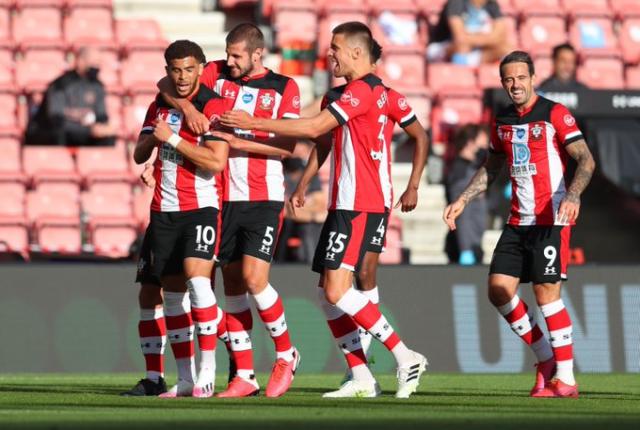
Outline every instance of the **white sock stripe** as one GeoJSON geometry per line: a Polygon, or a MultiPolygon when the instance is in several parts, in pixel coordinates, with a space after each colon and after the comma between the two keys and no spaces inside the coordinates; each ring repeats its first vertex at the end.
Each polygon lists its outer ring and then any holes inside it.
{"type": "Polygon", "coordinates": [[[287,331],[287,326],[285,316],[283,313],[279,318],[272,322],[266,323],[265,324],[266,329],[269,333],[272,338],[277,337],[281,335],[287,331]]]}
{"type": "Polygon", "coordinates": [[[218,306],[218,311],[216,317],[214,321],[215,321],[216,325],[218,325],[222,319],[224,313],[222,309],[219,307],[218,306]]]}
{"type": "Polygon", "coordinates": [[[192,341],[194,338],[194,326],[191,326],[172,330],[168,330],[167,334],[168,340],[169,338],[170,343],[178,343],[188,341],[192,341]]]}
{"type": "Polygon", "coordinates": [[[271,284],[267,284],[266,288],[261,292],[257,294],[252,296],[256,304],[257,309],[262,310],[268,309],[274,305],[278,299],[278,294],[271,284]]]}
{"type": "Polygon", "coordinates": [[[166,336],[153,336],[151,337],[144,337],[140,338],[141,347],[143,354],[163,354],[165,349],[166,343],[166,336]]]}
{"type": "Polygon", "coordinates": [[[210,278],[202,277],[194,277],[186,281],[189,292],[191,301],[193,307],[202,308],[207,308],[213,306],[216,302],[215,295],[211,286],[211,282],[210,278]]]}
{"type": "Polygon", "coordinates": [[[568,345],[572,343],[572,326],[557,330],[550,331],[550,342],[553,347],[559,347],[568,345]]]}
{"type": "Polygon", "coordinates": [[[341,337],[336,339],[336,342],[341,351],[345,354],[350,353],[359,349],[361,349],[361,344],[360,337],[358,334],[357,329],[341,337]]]}
{"type": "Polygon", "coordinates": [[[372,335],[372,337],[382,342],[384,342],[393,334],[393,330],[388,322],[384,316],[380,316],[382,317],[373,325],[369,331],[372,335]]]}
{"type": "Polygon", "coordinates": [[[167,316],[176,316],[185,314],[191,312],[191,307],[190,303],[189,294],[185,292],[186,293],[164,292],[164,314],[167,316]]]}
{"type": "Polygon", "coordinates": [[[503,305],[497,307],[497,308],[501,315],[506,316],[512,312],[518,305],[520,303],[520,299],[518,295],[515,295],[509,302],[503,305]]]}
{"type": "Polygon", "coordinates": [[[529,316],[525,314],[525,315],[518,320],[510,324],[511,329],[519,336],[523,336],[524,334],[529,333],[532,329],[530,322],[529,316]]]}
{"type": "Polygon", "coordinates": [[[249,350],[252,348],[252,344],[250,334],[250,332],[244,331],[236,331],[238,332],[228,331],[229,340],[231,345],[231,349],[234,351],[240,351],[249,350]]]}
{"type": "Polygon", "coordinates": [[[328,321],[338,319],[345,313],[334,305],[330,304],[327,300],[325,294],[324,289],[319,288],[317,293],[318,297],[318,301],[324,313],[326,318],[328,321]]]}
{"type": "Polygon", "coordinates": [[[143,321],[150,321],[159,319],[164,317],[164,311],[162,307],[161,306],[153,309],[140,309],[140,320],[143,321]]]}
{"type": "Polygon", "coordinates": [[[548,317],[554,315],[559,312],[563,310],[565,307],[561,298],[558,300],[545,305],[540,306],[540,309],[544,317],[548,317]]]}
{"type": "Polygon", "coordinates": [[[342,297],[335,305],[344,312],[351,316],[353,316],[365,307],[370,301],[361,293],[353,288],[349,288],[345,294],[342,297]]]}
{"type": "Polygon", "coordinates": [[[216,335],[217,333],[217,323],[214,322],[216,321],[209,321],[205,322],[196,322],[195,325],[196,333],[199,335],[216,335]]]}
{"type": "Polygon", "coordinates": [[[378,304],[379,302],[379,291],[378,286],[375,286],[372,290],[364,291],[362,291],[362,295],[363,294],[374,304],[378,304]]]}
{"type": "Polygon", "coordinates": [[[244,293],[246,294],[234,296],[225,296],[225,308],[228,313],[239,313],[244,311],[250,308],[250,302],[249,304],[248,294],[244,293]]]}

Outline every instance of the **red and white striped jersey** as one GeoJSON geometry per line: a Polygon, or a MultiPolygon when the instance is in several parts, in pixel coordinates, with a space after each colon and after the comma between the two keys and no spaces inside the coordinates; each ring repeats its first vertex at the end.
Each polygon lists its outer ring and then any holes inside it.
{"type": "MultiPolygon", "coordinates": [[[[220,208],[219,202],[220,174],[214,174],[199,168],[169,144],[165,143],[159,146],[158,154],[154,163],[154,176],[156,183],[151,206],[151,211],[168,212],[187,211],[207,207],[220,208]]],[[[183,114],[167,104],[161,96],[157,96],[155,101],[149,106],[142,129],[141,134],[153,134],[153,122],[157,119],[161,119],[167,122],[174,132],[190,144],[202,146],[204,141],[220,140],[207,133],[203,136],[195,136],[183,122],[183,114]]],[[[230,103],[208,88],[201,85],[197,93],[190,99],[196,108],[209,118],[213,123],[225,112],[231,108],[230,103]]]]}
{"type": "MultiPolygon", "coordinates": [[[[255,117],[276,119],[287,118],[299,118],[300,100],[298,87],[294,80],[268,70],[264,74],[238,79],[232,78],[227,69],[225,61],[207,62],[200,82],[213,89],[223,97],[233,102],[233,110],[244,110],[255,117]]],[[[226,183],[224,201],[284,201],[284,178],[281,156],[267,156],[234,149],[230,149],[228,166],[225,171],[226,183]]],[[[235,135],[252,139],[262,139],[273,138],[275,134],[261,131],[235,129],[235,135]]]]}
{"type": "Polygon", "coordinates": [[[391,209],[393,202],[393,191],[391,171],[392,160],[391,151],[391,146],[394,129],[397,123],[400,127],[405,128],[417,120],[416,116],[404,95],[391,88],[386,87],[388,98],[388,119],[384,131],[384,138],[385,140],[384,151],[380,168],[380,179],[385,201],[385,208],[391,209]]]}
{"type": "Polygon", "coordinates": [[[537,95],[537,100],[529,110],[520,113],[512,105],[497,114],[491,132],[490,151],[506,153],[512,186],[511,210],[508,223],[512,225],[561,225],[556,218],[561,201],[566,195],[567,180],[566,176],[567,157],[566,146],[584,137],[576,124],[576,120],[566,107],[537,95]]]}
{"type": "Polygon", "coordinates": [[[329,210],[347,210],[377,213],[385,212],[385,196],[383,192],[380,177],[381,163],[386,171],[387,165],[382,161],[385,150],[384,135],[388,112],[387,92],[380,79],[371,73],[344,86],[336,87],[328,92],[323,101],[323,105],[337,120],[340,125],[333,130],[332,164],[329,189],[329,210]]]}

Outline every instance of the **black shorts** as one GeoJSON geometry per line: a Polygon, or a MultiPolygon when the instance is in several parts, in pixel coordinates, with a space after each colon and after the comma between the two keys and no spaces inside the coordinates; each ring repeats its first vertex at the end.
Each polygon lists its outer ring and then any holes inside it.
{"type": "Polygon", "coordinates": [[[151,212],[149,230],[151,241],[151,250],[150,263],[152,276],[159,278],[165,274],[165,270],[172,258],[176,258],[175,252],[181,254],[182,260],[189,258],[200,258],[206,260],[213,260],[215,256],[218,220],[218,210],[212,207],[207,207],[190,211],[172,212],[151,212]]]}
{"type": "Polygon", "coordinates": [[[382,253],[386,244],[386,235],[389,217],[389,212],[383,213],[369,213],[367,217],[367,223],[365,229],[366,252],[382,253]]]}
{"type": "Polygon", "coordinates": [[[518,226],[506,225],[494,251],[490,267],[490,274],[503,274],[519,278],[522,283],[531,282],[535,284],[546,283],[554,283],[567,279],[567,265],[569,257],[569,247],[571,226],[518,226]]]}
{"type": "MultiPolygon", "coordinates": [[[[150,226],[148,226],[145,232],[140,251],[138,262],[135,282],[142,284],[152,284],[161,287],[160,279],[152,274],[150,263],[151,259],[151,251],[150,226]]],[[[184,258],[181,252],[176,248],[171,255],[169,260],[165,265],[162,276],[173,275],[178,275],[183,273],[183,262],[184,258]]]]}
{"type": "Polygon", "coordinates": [[[218,258],[220,265],[224,265],[241,259],[243,255],[247,255],[258,258],[271,263],[275,250],[282,222],[284,203],[275,201],[243,202],[225,202],[222,211],[222,232],[218,258]]]}
{"type": "Polygon", "coordinates": [[[323,226],[314,256],[312,270],[320,274],[326,269],[335,270],[342,268],[357,272],[368,247],[366,240],[366,227],[368,223],[368,218],[372,216],[380,222],[379,214],[344,210],[330,210],[323,226]]]}

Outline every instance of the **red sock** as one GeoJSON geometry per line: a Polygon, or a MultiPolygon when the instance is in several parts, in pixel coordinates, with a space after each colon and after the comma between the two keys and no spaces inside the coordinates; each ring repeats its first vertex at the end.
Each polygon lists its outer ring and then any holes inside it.
{"type": "Polygon", "coordinates": [[[249,308],[239,312],[227,311],[227,328],[230,340],[232,355],[236,365],[238,376],[245,378],[250,378],[254,373],[252,347],[251,339],[252,321],[252,316],[249,308]]]}
{"type": "Polygon", "coordinates": [[[164,351],[166,343],[166,327],[164,315],[162,308],[154,309],[141,309],[141,316],[138,327],[140,342],[143,354],[145,358],[146,378],[157,381],[159,377],[164,376],[164,351]]]}
{"type": "Polygon", "coordinates": [[[231,352],[231,346],[227,329],[227,313],[219,307],[218,309],[218,313],[217,334],[217,338],[224,343],[227,351],[231,352]]]}
{"type": "Polygon", "coordinates": [[[217,338],[217,324],[216,322],[218,310],[218,306],[214,304],[215,305],[205,308],[198,308],[192,307],[191,311],[194,322],[200,350],[205,351],[215,351],[217,338]]]}
{"type": "Polygon", "coordinates": [[[360,343],[360,338],[357,325],[349,315],[343,313],[342,315],[335,319],[328,319],[327,322],[332,333],[340,349],[345,356],[348,365],[350,369],[360,365],[367,365],[366,357],[360,343]]]}

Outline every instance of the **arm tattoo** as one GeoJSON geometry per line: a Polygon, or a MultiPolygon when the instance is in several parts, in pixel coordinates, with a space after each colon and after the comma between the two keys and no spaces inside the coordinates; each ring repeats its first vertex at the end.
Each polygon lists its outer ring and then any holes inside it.
{"type": "Polygon", "coordinates": [[[574,177],[570,185],[565,198],[569,201],[575,203],[580,203],[580,196],[590,182],[595,167],[595,163],[587,145],[583,139],[567,145],[566,149],[568,153],[578,164],[574,177]]]}
{"type": "Polygon", "coordinates": [[[469,184],[459,197],[466,204],[481,193],[486,191],[488,187],[495,179],[499,173],[505,158],[504,154],[498,153],[489,153],[489,157],[483,166],[481,166],[471,180],[469,184]]]}

